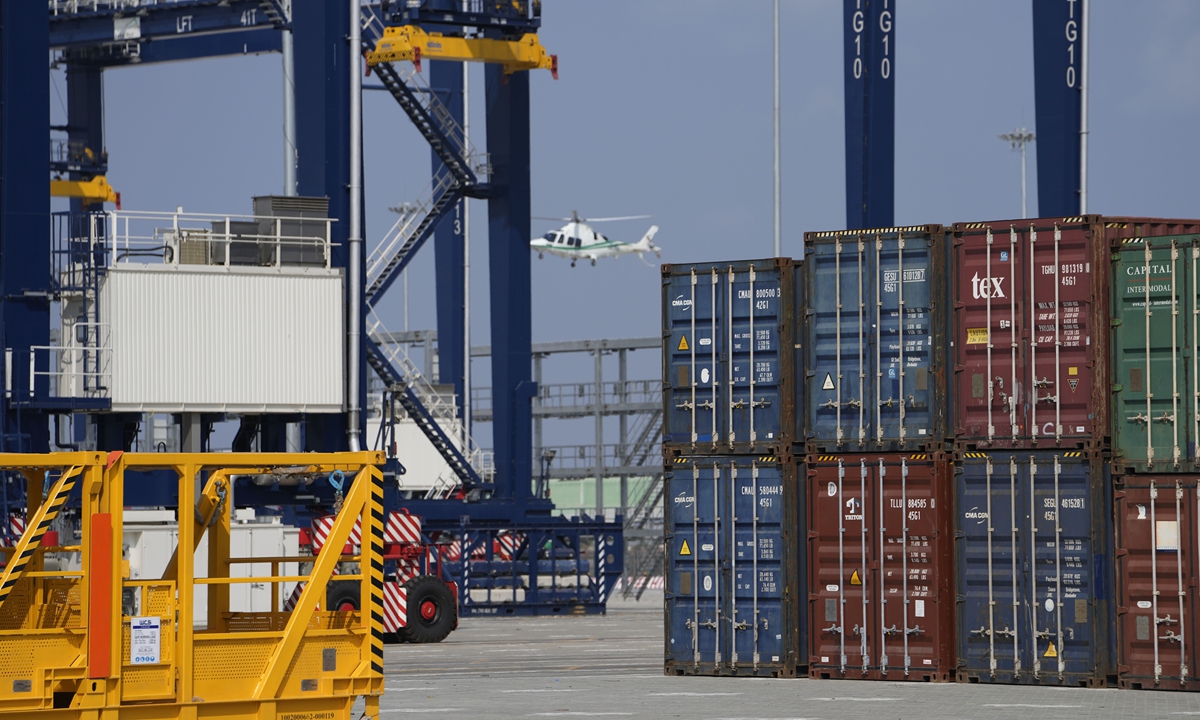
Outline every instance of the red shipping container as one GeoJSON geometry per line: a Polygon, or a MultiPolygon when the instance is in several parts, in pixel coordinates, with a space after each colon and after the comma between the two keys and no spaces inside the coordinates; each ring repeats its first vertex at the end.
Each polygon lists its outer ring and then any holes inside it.
{"type": "Polygon", "coordinates": [[[1128,483],[1115,493],[1115,515],[1118,678],[1122,688],[1200,690],[1197,650],[1197,621],[1200,617],[1196,604],[1199,543],[1197,477],[1193,476],[1127,476],[1128,483]]]}
{"type": "MultiPolygon", "coordinates": [[[[956,435],[966,449],[1037,447],[1048,449],[1088,447],[1106,437],[1108,402],[1109,249],[1101,219],[1093,215],[1081,218],[1020,220],[954,225],[954,331],[956,435]]],[[[1112,233],[1130,230],[1115,226],[1112,233]]]]}
{"type": "Polygon", "coordinates": [[[953,565],[952,466],[947,456],[940,454],[876,454],[812,455],[808,456],[809,592],[810,677],[884,680],[951,681],[955,678],[953,565]]]}

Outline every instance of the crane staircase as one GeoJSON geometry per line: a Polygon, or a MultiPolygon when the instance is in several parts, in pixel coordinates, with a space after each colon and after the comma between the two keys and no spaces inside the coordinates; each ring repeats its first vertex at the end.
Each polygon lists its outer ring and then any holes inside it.
{"type": "MultiPolygon", "coordinates": [[[[436,404],[442,400],[401,349],[374,342],[386,331],[372,309],[451,210],[465,197],[484,195],[488,170],[486,156],[473,150],[463,128],[433,90],[413,67],[386,63],[374,66],[373,70],[444,164],[420,198],[408,207],[367,259],[365,299],[370,315],[365,354],[368,363],[388,387],[391,394],[445,460],[459,482],[457,487],[442,488],[446,492],[484,488],[491,483],[485,472],[482,453],[468,436],[456,445],[439,424],[436,404]]],[[[363,52],[369,52],[383,33],[384,25],[375,8],[362,7],[363,52]]]]}

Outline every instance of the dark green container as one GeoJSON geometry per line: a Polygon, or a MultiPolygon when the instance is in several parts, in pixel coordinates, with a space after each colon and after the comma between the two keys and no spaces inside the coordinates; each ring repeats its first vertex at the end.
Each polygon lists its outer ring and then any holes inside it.
{"type": "Polygon", "coordinates": [[[1200,377],[1196,359],[1200,336],[1200,287],[1200,235],[1173,235],[1158,237],[1138,237],[1116,241],[1113,258],[1112,319],[1112,371],[1113,402],[1111,416],[1113,469],[1118,473],[1157,473],[1188,472],[1200,469],[1196,449],[1200,416],[1200,377]]]}

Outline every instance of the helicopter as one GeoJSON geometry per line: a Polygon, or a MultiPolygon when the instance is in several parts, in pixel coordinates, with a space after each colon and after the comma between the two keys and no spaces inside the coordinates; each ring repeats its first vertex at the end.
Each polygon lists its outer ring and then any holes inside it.
{"type": "Polygon", "coordinates": [[[630,243],[611,240],[593,229],[587,223],[643,219],[651,216],[645,215],[599,218],[582,218],[573,210],[570,218],[540,217],[536,219],[568,222],[565,226],[530,241],[531,248],[537,250],[539,259],[547,253],[570,259],[573,268],[579,259],[588,259],[594,267],[597,259],[635,253],[640,257],[644,252],[651,251],[661,258],[660,248],[654,245],[652,241],[659,228],[653,224],[638,242],[630,243]]]}

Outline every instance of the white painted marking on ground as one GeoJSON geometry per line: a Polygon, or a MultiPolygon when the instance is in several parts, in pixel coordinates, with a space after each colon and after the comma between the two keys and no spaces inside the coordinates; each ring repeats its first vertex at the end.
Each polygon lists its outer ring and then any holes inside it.
{"type": "Polygon", "coordinates": [[[557,692],[576,692],[580,689],[566,688],[559,689],[557,688],[543,688],[541,689],[515,689],[501,690],[502,693],[534,693],[557,692]]]}
{"type": "Polygon", "coordinates": [[[984,705],[981,707],[1008,708],[1023,708],[1046,709],[1058,709],[1081,708],[1083,705],[1053,704],[1024,704],[1020,703],[1006,704],[993,703],[984,705]]]}
{"type": "Polygon", "coordinates": [[[422,709],[412,708],[393,708],[391,709],[381,709],[379,714],[392,713],[433,713],[456,712],[463,711],[463,708],[426,708],[422,709]]]}
{"type": "Polygon", "coordinates": [[[816,697],[812,698],[805,698],[806,700],[832,702],[892,702],[900,700],[900,698],[888,697],[875,698],[857,697],[816,697]]]}
{"type": "Polygon", "coordinates": [[[654,697],[707,697],[730,696],[736,696],[744,694],[740,692],[661,692],[659,693],[649,693],[648,695],[654,697]]]}
{"type": "Polygon", "coordinates": [[[549,717],[572,716],[592,717],[611,716],[633,716],[632,712],[598,712],[576,711],[559,711],[553,712],[534,713],[527,716],[530,717],[549,717]]]}

